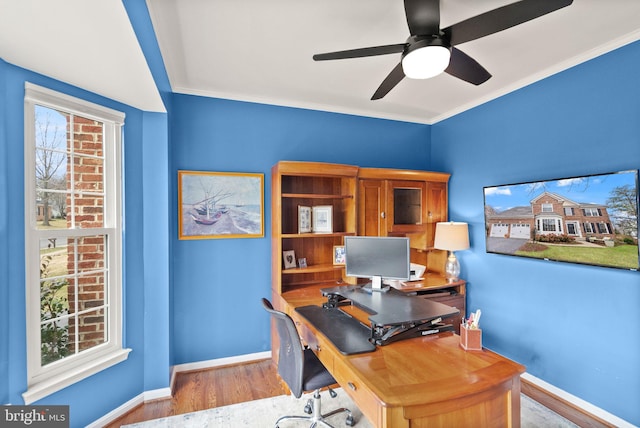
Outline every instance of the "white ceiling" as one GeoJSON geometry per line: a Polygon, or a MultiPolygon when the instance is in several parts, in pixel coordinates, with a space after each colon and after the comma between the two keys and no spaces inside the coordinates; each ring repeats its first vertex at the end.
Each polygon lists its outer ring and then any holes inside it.
{"type": "MultiPolygon", "coordinates": [[[[570,6],[535,20],[490,36],[457,46],[484,66],[494,77],[477,87],[446,74],[427,80],[404,79],[383,99],[371,102],[370,97],[390,71],[400,60],[400,54],[354,59],[318,62],[312,60],[312,54],[348,49],[405,42],[409,34],[402,0],[147,0],[151,15],[173,90],[177,92],[309,108],[425,123],[433,123],[640,38],[640,0],[577,0],[570,6]]],[[[441,0],[441,28],[509,3],[514,0],[441,0]]]]}
{"type": "MultiPolygon", "coordinates": [[[[371,102],[371,95],[399,60],[400,54],[336,61],[314,62],[311,56],[316,53],[405,42],[408,32],[402,0],[146,0],[172,87],[174,92],[323,110],[423,123],[434,123],[640,38],[640,0],[574,0],[573,5],[538,19],[487,37],[457,46],[484,66],[494,77],[477,87],[445,74],[426,80],[404,80],[383,99],[371,102]]],[[[0,0],[0,57],[9,62],[145,110],[160,111],[164,109],[121,0],[0,0]]],[[[512,2],[508,0],[441,0],[442,27],[512,2]]]]}
{"type": "Polygon", "coordinates": [[[0,57],[5,61],[147,111],[164,111],[164,106],[121,0],[0,0],[0,57]]]}

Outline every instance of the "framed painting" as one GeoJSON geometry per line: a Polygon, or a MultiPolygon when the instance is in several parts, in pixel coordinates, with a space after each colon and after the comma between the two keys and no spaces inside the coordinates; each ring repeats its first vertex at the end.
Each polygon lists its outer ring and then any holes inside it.
{"type": "Polygon", "coordinates": [[[264,237],[264,174],[255,173],[178,171],[179,239],[252,238],[264,237]]]}

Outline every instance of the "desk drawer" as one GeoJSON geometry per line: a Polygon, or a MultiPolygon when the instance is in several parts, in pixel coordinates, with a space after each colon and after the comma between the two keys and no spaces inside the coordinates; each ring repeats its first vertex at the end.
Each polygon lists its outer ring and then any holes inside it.
{"type": "Polygon", "coordinates": [[[296,327],[304,345],[308,346],[318,357],[325,367],[331,372],[333,365],[333,357],[331,353],[327,351],[327,342],[321,337],[315,334],[303,323],[294,315],[293,317],[296,327]]]}
{"type": "Polygon", "coordinates": [[[373,426],[382,426],[380,419],[381,404],[375,396],[353,372],[339,359],[334,359],[334,369],[332,374],[343,389],[353,400],[363,414],[365,414],[373,426]]]}

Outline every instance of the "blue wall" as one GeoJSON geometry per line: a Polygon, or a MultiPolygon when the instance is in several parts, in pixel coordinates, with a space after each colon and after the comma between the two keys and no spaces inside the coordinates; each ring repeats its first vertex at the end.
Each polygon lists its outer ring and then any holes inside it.
{"type": "Polygon", "coordinates": [[[144,352],[143,390],[147,391],[167,387],[172,345],[170,333],[170,292],[169,191],[170,182],[169,173],[169,130],[168,117],[171,111],[171,88],[146,4],[136,0],[122,0],[156,85],[168,114],[144,112],[142,118],[141,136],[135,139],[141,142],[141,157],[127,164],[140,174],[125,172],[125,181],[129,176],[142,181],[142,192],[136,196],[141,196],[143,221],[142,237],[143,249],[137,255],[143,268],[144,286],[134,288],[144,300],[144,329],[137,331],[143,334],[144,352]]]}
{"type": "Polygon", "coordinates": [[[638,272],[541,261],[485,253],[483,206],[483,186],[559,178],[640,168],[640,41],[632,44],[432,126],[432,168],[453,172],[450,184],[450,219],[469,222],[472,250],[459,252],[464,277],[469,280],[468,305],[469,309],[482,308],[485,345],[525,365],[529,373],[640,426],[640,324],[636,321],[640,300],[640,276],[638,272]]]}
{"type": "Polygon", "coordinates": [[[168,143],[166,114],[146,113],[0,61],[0,182],[0,321],[0,403],[22,404],[21,393],[26,390],[26,353],[24,247],[24,116],[24,85],[26,81],[124,112],[126,116],[124,129],[125,211],[124,254],[125,346],[133,349],[127,360],[43,399],[36,404],[70,404],[72,426],[84,426],[144,391],[167,387],[169,382],[169,305],[168,248],[169,244],[168,209],[168,143]]]}
{"type": "Polygon", "coordinates": [[[314,111],[175,94],[172,100],[171,137],[171,163],[173,186],[171,198],[173,218],[172,243],[172,318],[173,364],[193,362],[270,350],[269,320],[259,304],[261,297],[271,297],[270,217],[270,168],[280,160],[308,160],[383,167],[426,169],[429,164],[430,126],[314,111]],[[265,237],[247,239],[177,240],[177,170],[245,172],[265,174],[265,237]]]}
{"type": "Polygon", "coordinates": [[[7,130],[8,114],[4,101],[7,97],[7,89],[6,80],[7,68],[4,62],[0,59],[0,403],[9,403],[9,353],[10,315],[5,302],[9,302],[9,255],[10,251],[9,238],[9,220],[8,216],[10,203],[9,196],[9,188],[10,178],[8,174],[9,163],[7,142],[8,138],[7,130]]]}

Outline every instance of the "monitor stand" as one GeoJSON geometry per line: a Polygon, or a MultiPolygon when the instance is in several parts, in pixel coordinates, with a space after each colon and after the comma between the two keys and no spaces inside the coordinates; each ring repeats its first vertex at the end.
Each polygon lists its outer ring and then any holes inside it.
{"type": "Polygon", "coordinates": [[[380,292],[388,292],[392,288],[388,285],[383,285],[382,281],[382,277],[378,276],[371,277],[371,282],[363,286],[362,290],[369,293],[380,292]]]}

